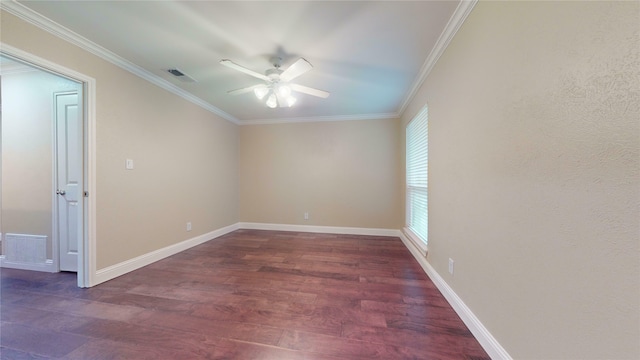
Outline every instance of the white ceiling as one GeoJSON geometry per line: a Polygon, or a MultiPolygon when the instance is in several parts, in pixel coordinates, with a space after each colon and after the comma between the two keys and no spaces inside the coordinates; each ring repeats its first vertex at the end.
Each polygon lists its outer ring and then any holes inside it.
{"type": "Polygon", "coordinates": [[[443,47],[443,35],[451,34],[460,1],[147,1],[20,1],[13,6],[24,14],[33,11],[81,36],[83,43],[104,48],[118,62],[124,59],[152,77],[161,78],[160,83],[170,83],[180,88],[229,120],[240,123],[397,117],[425,75],[425,69],[443,47]],[[315,68],[296,79],[295,83],[331,92],[327,100],[298,93],[298,101],[293,108],[269,109],[251,93],[233,96],[226,91],[258,84],[260,80],[220,65],[219,60],[228,59],[261,73],[271,67],[269,59],[275,55],[283,57],[283,69],[301,56],[307,59],[315,68]],[[181,82],[164,71],[169,68],[177,68],[198,81],[194,83],[181,82]]]}

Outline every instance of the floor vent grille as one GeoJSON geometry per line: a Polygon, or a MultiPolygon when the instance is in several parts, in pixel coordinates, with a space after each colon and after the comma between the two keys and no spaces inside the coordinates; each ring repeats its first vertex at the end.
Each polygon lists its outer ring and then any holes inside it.
{"type": "Polygon", "coordinates": [[[46,254],[47,246],[47,236],[37,235],[7,233],[4,238],[3,245],[3,253],[5,260],[13,263],[36,264],[43,264],[47,263],[47,258],[46,254]]]}

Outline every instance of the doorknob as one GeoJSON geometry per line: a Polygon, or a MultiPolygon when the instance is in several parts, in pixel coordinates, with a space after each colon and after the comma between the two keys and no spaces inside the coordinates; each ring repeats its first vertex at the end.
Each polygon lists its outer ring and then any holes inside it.
{"type": "Polygon", "coordinates": [[[58,190],[57,189],[56,194],[63,195],[67,194],[66,193],[66,191],[64,190],[58,190]]]}

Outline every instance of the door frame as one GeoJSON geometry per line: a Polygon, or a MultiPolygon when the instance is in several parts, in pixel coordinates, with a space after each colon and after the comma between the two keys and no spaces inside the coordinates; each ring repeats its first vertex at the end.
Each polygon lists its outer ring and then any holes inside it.
{"type": "MultiPolygon", "coordinates": [[[[22,62],[39,69],[71,80],[82,84],[82,99],[80,100],[83,105],[82,113],[83,117],[82,125],[83,137],[83,190],[88,195],[83,197],[82,232],[78,246],[78,262],[77,283],[78,287],[90,287],[95,284],[96,264],[96,155],[95,147],[96,141],[96,83],[95,79],[86,75],[9,45],[0,41],[0,55],[22,62]]],[[[52,250],[58,250],[57,240],[52,242],[52,250]]],[[[57,256],[54,251],[52,256],[57,262],[57,256]]],[[[55,208],[56,203],[52,204],[55,208]]]]}

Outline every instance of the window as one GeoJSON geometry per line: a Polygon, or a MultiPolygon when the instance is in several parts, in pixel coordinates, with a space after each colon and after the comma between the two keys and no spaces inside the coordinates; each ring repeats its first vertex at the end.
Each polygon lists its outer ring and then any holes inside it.
{"type": "Polygon", "coordinates": [[[428,109],[426,105],[410,122],[407,126],[406,131],[406,200],[407,204],[406,215],[406,232],[414,244],[426,254],[426,249],[428,238],[428,109]]]}

